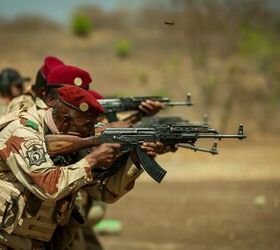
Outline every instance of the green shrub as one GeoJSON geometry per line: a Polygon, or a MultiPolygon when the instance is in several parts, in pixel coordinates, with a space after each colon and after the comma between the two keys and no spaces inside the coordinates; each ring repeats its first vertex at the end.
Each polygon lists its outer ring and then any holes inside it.
{"type": "Polygon", "coordinates": [[[132,49],[131,43],[127,40],[123,40],[125,39],[121,40],[120,40],[116,43],[115,47],[116,53],[119,58],[125,58],[129,56],[130,56],[131,52],[131,47],[132,49]]]}
{"type": "Polygon", "coordinates": [[[92,23],[90,18],[86,14],[80,13],[78,13],[74,15],[72,21],[72,31],[75,35],[83,37],[88,36],[92,30],[92,23]]]}

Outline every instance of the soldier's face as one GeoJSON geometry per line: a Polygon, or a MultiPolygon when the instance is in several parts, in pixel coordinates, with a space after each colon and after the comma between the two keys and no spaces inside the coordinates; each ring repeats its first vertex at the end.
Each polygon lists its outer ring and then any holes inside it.
{"type": "Polygon", "coordinates": [[[21,85],[12,85],[11,88],[11,96],[14,97],[15,97],[19,96],[23,94],[23,86],[21,85]]]}
{"type": "Polygon", "coordinates": [[[87,113],[80,113],[79,111],[79,114],[70,117],[70,119],[68,118],[64,124],[64,129],[63,133],[65,133],[75,135],[82,137],[86,137],[94,135],[94,129],[96,122],[97,117],[91,114],[87,113]]]}

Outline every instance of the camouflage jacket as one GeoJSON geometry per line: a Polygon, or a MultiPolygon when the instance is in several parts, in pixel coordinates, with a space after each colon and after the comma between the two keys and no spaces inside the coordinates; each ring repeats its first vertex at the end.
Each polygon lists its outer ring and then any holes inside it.
{"type": "MultiPolygon", "coordinates": [[[[26,112],[19,112],[18,119],[11,121],[8,125],[4,127],[0,133],[0,155],[2,160],[0,166],[0,173],[5,174],[1,179],[14,182],[18,181],[26,188],[39,198],[43,200],[53,199],[56,200],[72,192],[74,192],[84,185],[92,182],[93,178],[90,167],[87,160],[83,159],[76,163],[70,166],[60,167],[59,168],[54,165],[47,152],[44,137],[46,129],[44,119],[45,110],[37,110],[35,105],[26,112]]],[[[9,115],[0,119],[0,124],[5,122],[5,118],[11,119],[9,115]]]]}
{"type": "MultiPolygon", "coordinates": [[[[10,103],[9,103],[7,107],[6,114],[11,113],[9,112],[17,111],[21,109],[25,109],[25,110],[31,107],[35,104],[35,99],[30,95],[22,95],[17,97],[16,97],[12,99],[10,103]]],[[[44,103],[41,99],[37,98],[36,98],[38,101],[41,100],[43,104],[44,103]]]]}
{"type": "MultiPolygon", "coordinates": [[[[88,185],[85,189],[93,198],[102,200],[106,202],[114,202],[126,193],[133,187],[135,179],[143,172],[132,164],[130,157],[122,168],[114,175],[101,180],[95,178],[86,159],[83,159],[74,164],[66,166],[55,166],[47,152],[44,136],[47,129],[44,120],[46,109],[37,109],[36,104],[27,111],[16,111],[11,113],[0,119],[0,179],[15,184],[20,192],[27,189],[37,197],[42,200],[56,201],[69,194],[74,193],[82,187],[88,185]]],[[[26,206],[30,202],[27,199],[26,206]]]]}
{"type": "Polygon", "coordinates": [[[11,113],[0,119],[0,124],[10,123],[0,132],[0,157],[3,159],[0,162],[0,179],[11,181],[18,181],[22,184],[39,198],[43,200],[50,199],[59,199],[67,194],[76,192],[82,186],[87,185],[86,189],[91,197],[110,203],[114,202],[126,193],[133,187],[135,179],[143,172],[133,165],[130,157],[122,168],[112,176],[101,180],[93,178],[90,168],[85,158],[74,164],[57,168],[53,163],[50,157],[47,153],[44,137],[45,132],[47,129],[44,121],[44,117],[47,107],[41,99],[37,98],[36,103],[27,111],[24,110],[11,113]],[[9,123],[9,120],[13,120],[16,116],[15,120],[9,123]]]}

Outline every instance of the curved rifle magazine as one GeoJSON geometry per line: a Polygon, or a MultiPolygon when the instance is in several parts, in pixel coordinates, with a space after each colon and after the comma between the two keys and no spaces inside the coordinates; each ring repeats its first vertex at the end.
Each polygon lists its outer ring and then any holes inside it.
{"type": "Polygon", "coordinates": [[[167,171],[162,168],[153,158],[149,156],[142,150],[140,146],[137,146],[136,148],[136,152],[141,165],[143,168],[153,179],[159,183],[161,182],[165,175],[166,175],[167,171]]]}

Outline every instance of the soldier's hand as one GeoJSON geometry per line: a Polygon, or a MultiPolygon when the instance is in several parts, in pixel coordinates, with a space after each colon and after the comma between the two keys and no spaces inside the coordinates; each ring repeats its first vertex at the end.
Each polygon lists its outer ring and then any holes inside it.
{"type": "Polygon", "coordinates": [[[141,102],[140,106],[139,104],[139,109],[144,112],[147,116],[152,116],[156,114],[162,109],[164,108],[164,104],[160,102],[156,101],[146,100],[148,101],[141,102]]]}
{"type": "Polygon", "coordinates": [[[173,146],[169,146],[164,144],[160,142],[155,142],[157,143],[143,143],[141,147],[141,148],[147,152],[147,154],[153,157],[154,157],[158,154],[163,154],[169,152],[173,152],[177,151],[177,147],[173,146]]]}
{"type": "Polygon", "coordinates": [[[93,148],[91,152],[86,156],[86,158],[91,166],[94,168],[94,166],[101,166],[108,167],[112,165],[118,157],[120,155],[120,151],[121,145],[117,143],[105,143],[93,148]]]}
{"type": "Polygon", "coordinates": [[[115,121],[117,122],[113,122],[106,125],[107,128],[129,128],[133,127],[133,124],[127,121],[115,121]]]}

